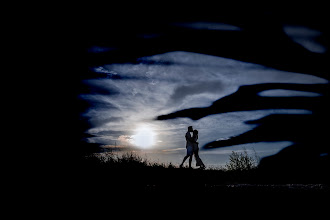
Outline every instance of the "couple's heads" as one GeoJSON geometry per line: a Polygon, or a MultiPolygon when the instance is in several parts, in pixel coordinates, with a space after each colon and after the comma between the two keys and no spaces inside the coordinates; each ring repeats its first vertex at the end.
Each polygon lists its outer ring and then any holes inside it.
{"type": "Polygon", "coordinates": [[[194,134],[198,134],[198,130],[193,130],[193,127],[191,126],[188,127],[188,132],[193,132],[194,134]]]}

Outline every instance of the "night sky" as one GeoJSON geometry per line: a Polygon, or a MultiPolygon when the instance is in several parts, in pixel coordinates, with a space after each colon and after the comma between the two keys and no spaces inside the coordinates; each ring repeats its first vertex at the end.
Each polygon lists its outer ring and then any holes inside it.
{"type": "MultiPolygon", "coordinates": [[[[244,123],[250,120],[256,120],[271,114],[312,114],[310,110],[300,109],[274,109],[247,111],[238,111],[211,115],[194,121],[188,118],[177,118],[170,120],[154,120],[160,115],[166,114],[184,109],[209,106],[216,100],[236,92],[240,86],[267,83],[324,84],[329,82],[322,78],[298,73],[281,71],[263,66],[235,60],[196,53],[180,51],[176,51],[139,58],[135,64],[108,64],[90,69],[100,77],[82,81],[92,92],[79,95],[81,99],[86,101],[92,106],[81,114],[92,126],[85,132],[94,136],[86,139],[89,143],[98,143],[104,145],[124,147],[134,150],[142,150],[149,157],[158,157],[162,162],[162,154],[166,154],[168,162],[180,163],[177,158],[185,154],[185,140],[184,136],[188,126],[191,125],[200,131],[200,144],[202,145],[218,139],[226,139],[248,131],[256,126],[244,123]],[[145,129],[145,137],[141,137],[147,143],[136,143],[140,129],[145,129]],[[154,138],[153,143],[148,143],[150,138],[154,138]],[[170,151],[173,157],[172,161],[169,158],[170,151]]],[[[322,94],[312,92],[278,89],[271,89],[260,92],[259,96],[266,97],[317,97],[322,94]]],[[[253,148],[262,156],[272,154],[291,144],[290,142],[283,140],[285,142],[271,143],[260,142],[247,145],[248,150],[253,148]]],[[[223,158],[218,160],[212,155],[217,154],[228,154],[228,150],[221,149],[202,152],[206,161],[210,160],[210,163],[224,163],[223,158]]]]}
{"type": "Polygon", "coordinates": [[[150,8],[138,11],[133,9],[107,14],[91,12],[90,18],[83,27],[86,39],[82,47],[86,62],[81,62],[76,97],[79,108],[76,112],[79,118],[80,125],[76,137],[83,147],[75,149],[82,152],[89,144],[111,149],[115,147],[123,151],[134,151],[156,161],[179,164],[185,154],[185,134],[190,124],[199,131],[200,154],[206,165],[213,166],[224,165],[230,153],[245,148],[250,154],[255,152],[263,158],[274,158],[280,155],[287,155],[287,149],[295,149],[289,152],[291,158],[298,157],[309,163],[328,155],[329,149],[323,145],[327,131],[321,128],[320,123],[328,120],[326,103],[329,95],[329,55],[328,32],[325,12],[320,6],[310,7],[304,6],[300,8],[263,6],[258,9],[251,6],[243,10],[232,7],[213,8],[205,5],[184,11],[181,7],[164,7],[163,10],[150,8]],[[306,155],[313,155],[311,159],[306,155]]]}

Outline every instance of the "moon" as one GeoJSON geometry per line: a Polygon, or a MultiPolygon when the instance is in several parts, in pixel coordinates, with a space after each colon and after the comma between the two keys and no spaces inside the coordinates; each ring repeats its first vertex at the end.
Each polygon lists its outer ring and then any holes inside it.
{"type": "Polygon", "coordinates": [[[140,125],[135,131],[135,135],[132,136],[132,141],[135,146],[142,148],[148,148],[152,147],[155,143],[156,135],[155,131],[148,125],[140,125]]]}

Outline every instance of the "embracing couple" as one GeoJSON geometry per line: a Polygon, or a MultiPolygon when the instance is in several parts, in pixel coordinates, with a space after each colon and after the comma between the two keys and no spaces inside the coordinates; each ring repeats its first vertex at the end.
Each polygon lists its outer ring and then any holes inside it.
{"type": "Polygon", "coordinates": [[[200,166],[200,169],[205,169],[205,165],[204,164],[200,158],[198,152],[199,152],[198,141],[197,143],[198,137],[198,132],[197,130],[193,130],[193,127],[189,125],[188,130],[185,136],[186,140],[186,145],[187,153],[182,162],[180,166],[180,168],[182,168],[184,163],[189,156],[189,168],[193,168],[191,167],[192,157],[194,154],[196,162],[196,166],[200,166]],[[193,132],[193,136],[191,136],[191,132],[193,132]]]}

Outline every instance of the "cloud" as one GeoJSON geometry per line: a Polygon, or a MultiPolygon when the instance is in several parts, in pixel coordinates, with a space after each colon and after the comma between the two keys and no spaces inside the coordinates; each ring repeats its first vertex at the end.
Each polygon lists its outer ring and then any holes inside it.
{"type": "Polygon", "coordinates": [[[90,143],[96,143],[100,145],[108,145],[113,144],[118,140],[114,138],[109,136],[103,136],[99,137],[96,137],[86,138],[87,142],[90,143]]]}
{"type": "Polygon", "coordinates": [[[176,87],[173,93],[170,98],[170,102],[172,102],[176,103],[181,101],[186,97],[192,95],[194,95],[204,93],[217,93],[222,91],[223,89],[222,83],[218,81],[219,82],[202,82],[196,83],[189,85],[185,85],[176,87]]]}
{"type": "Polygon", "coordinates": [[[121,145],[128,147],[132,146],[133,138],[132,136],[126,135],[121,135],[118,137],[118,141],[119,141],[121,145]]]}
{"type": "Polygon", "coordinates": [[[212,22],[176,22],[178,23],[173,23],[174,26],[177,26],[191,29],[204,30],[211,30],[228,31],[239,31],[243,30],[239,27],[232,25],[224,23],[212,22]]]}
{"type": "Polygon", "coordinates": [[[121,135],[126,133],[122,131],[108,130],[102,130],[104,131],[100,131],[95,133],[92,133],[97,136],[114,136],[112,137],[116,136],[121,135]]]}
{"type": "Polygon", "coordinates": [[[321,94],[313,92],[300,91],[281,89],[271,89],[273,90],[268,90],[258,93],[259,96],[270,97],[300,97],[314,97],[321,96],[321,94]]]}
{"type": "Polygon", "coordinates": [[[90,126],[96,127],[100,127],[108,123],[113,122],[121,122],[125,120],[121,117],[107,117],[97,116],[95,117],[90,118],[88,122],[92,125],[90,126]]]}
{"type": "Polygon", "coordinates": [[[90,53],[102,53],[112,51],[117,49],[118,48],[112,47],[106,47],[96,46],[92,46],[86,50],[90,53]]]}
{"type": "Polygon", "coordinates": [[[83,101],[87,102],[90,108],[89,110],[98,109],[98,110],[103,109],[109,109],[107,110],[114,109],[118,109],[118,107],[114,104],[113,104],[111,99],[107,96],[103,95],[87,94],[81,94],[80,97],[83,101]]]}
{"type": "Polygon", "coordinates": [[[312,52],[321,53],[325,53],[327,50],[327,48],[317,40],[322,36],[322,32],[321,32],[317,30],[302,26],[286,25],[284,25],[283,28],[284,32],[295,42],[299,44],[308,50],[312,52]]]}
{"type": "Polygon", "coordinates": [[[84,89],[82,92],[82,93],[89,94],[97,94],[110,95],[114,95],[118,94],[118,90],[114,84],[109,80],[103,79],[90,79],[88,80],[84,80],[83,83],[84,89]]]}
{"type": "Polygon", "coordinates": [[[163,152],[174,152],[179,151],[186,150],[186,148],[176,148],[172,149],[165,149],[161,151],[163,152]]]}

